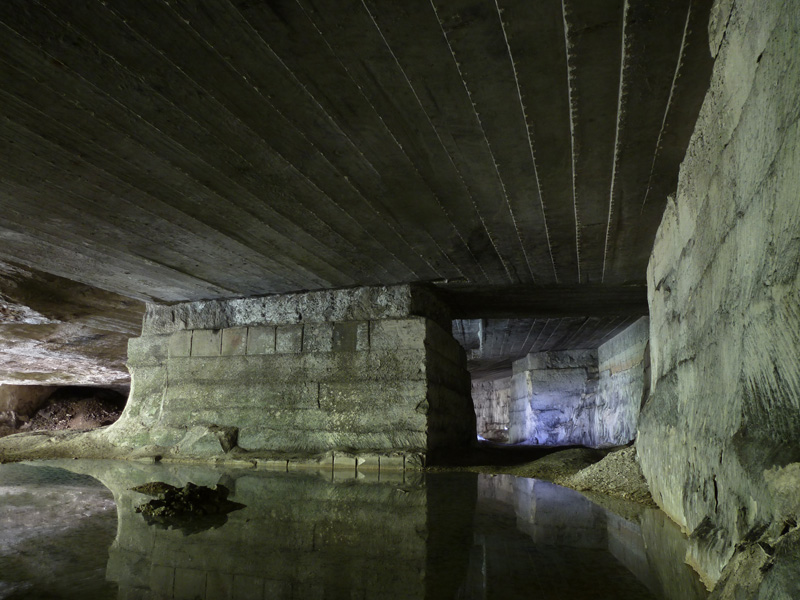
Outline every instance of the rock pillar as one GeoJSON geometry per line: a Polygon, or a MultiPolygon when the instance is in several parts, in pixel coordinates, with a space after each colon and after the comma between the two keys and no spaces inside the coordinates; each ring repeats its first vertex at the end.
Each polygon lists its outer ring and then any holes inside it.
{"type": "Polygon", "coordinates": [[[107,433],[114,443],[136,447],[156,446],[185,457],[212,457],[226,453],[321,455],[341,452],[368,457],[405,456],[405,464],[423,462],[427,453],[469,445],[475,437],[475,418],[470,399],[470,381],[464,351],[451,336],[448,311],[426,287],[408,286],[373,287],[147,307],[142,337],[130,341],[128,364],[133,380],[130,400],[122,417],[107,433]]]}
{"type": "Polygon", "coordinates": [[[649,335],[649,318],[643,317],[598,348],[598,359],[600,376],[595,415],[595,428],[597,442],[609,445],[623,445],[635,440],[640,410],[649,395],[650,381],[649,335]]]}
{"type": "Polygon", "coordinates": [[[502,442],[508,441],[509,409],[512,388],[511,377],[502,377],[491,380],[474,381],[472,385],[472,397],[477,419],[477,434],[487,440],[502,442]]]}
{"type": "Polygon", "coordinates": [[[595,405],[598,378],[597,355],[596,350],[576,350],[572,351],[533,353],[513,363],[512,390],[512,402],[509,412],[509,443],[525,442],[542,445],[572,445],[577,444],[592,446],[596,443],[594,427],[595,405]]]}

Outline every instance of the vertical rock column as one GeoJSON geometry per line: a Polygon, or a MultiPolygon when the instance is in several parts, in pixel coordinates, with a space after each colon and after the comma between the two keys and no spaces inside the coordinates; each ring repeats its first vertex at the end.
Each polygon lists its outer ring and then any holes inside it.
{"type": "Polygon", "coordinates": [[[600,376],[595,415],[595,425],[596,437],[599,444],[614,445],[624,445],[635,439],[640,410],[649,393],[650,382],[649,335],[649,319],[643,316],[632,325],[598,348],[598,357],[600,376]]]}
{"type": "Polygon", "coordinates": [[[128,365],[133,379],[131,397],[122,418],[107,433],[113,443],[134,447],[157,446],[183,457],[212,457],[229,452],[257,454],[326,455],[339,451],[373,460],[377,457],[405,456],[405,464],[420,464],[430,452],[467,446],[475,437],[475,417],[470,399],[470,382],[464,351],[451,336],[448,311],[426,287],[407,286],[373,287],[148,307],[142,337],[130,341],[128,365]]]}
{"type": "Polygon", "coordinates": [[[477,431],[480,436],[488,440],[503,442],[508,441],[509,409],[512,388],[511,377],[504,377],[495,379],[482,381],[474,381],[472,385],[472,396],[477,419],[477,431]]]}
{"type": "Polygon", "coordinates": [[[509,412],[509,443],[525,442],[543,445],[567,445],[580,444],[588,446],[595,446],[595,403],[598,377],[597,352],[593,350],[575,350],[571,351],[534,353],[513,363],[512,390],[512,400],[509,412]]]}

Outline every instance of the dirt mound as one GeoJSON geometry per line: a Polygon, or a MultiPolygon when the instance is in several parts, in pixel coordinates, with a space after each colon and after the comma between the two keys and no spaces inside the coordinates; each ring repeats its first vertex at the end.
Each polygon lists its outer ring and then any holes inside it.
{"type": "Polygon", "coordinates": [[[634,447],[627,447],[610,453],[603,459],[561,480],[559,484],[581,491],[589,491],[598,492],[615,496],[652,506],[656,506],[652,498],[647,485],[636,458],[636,451],[634,447]]]}
{"type": "Polygon", "coordinates": [[[556,452],[532,462],[507,468],[504,472],[517,476],[542,479],[559,483],[565,479],[587,468],[601,460],[606,455],[605,451],[586,448],[573,448],[556,452]]]}
{"type": "Polygon", "coordinates": [[[111,424],[118,419],[122,411],[122,407],[110,401],[91,398],[70,400],[52,404],[41,409],[37,413],[20,431],[40,431],[65,429],[78,430],[92,429],[97,427],[111,424]]]}

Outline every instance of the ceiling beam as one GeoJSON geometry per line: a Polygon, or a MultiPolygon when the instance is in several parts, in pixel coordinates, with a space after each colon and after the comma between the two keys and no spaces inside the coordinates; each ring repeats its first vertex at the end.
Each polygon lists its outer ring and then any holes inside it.
{"type": "Polygon", "coordinates": [[[580,286],[478,286],[439,287],[440,296],[451,306],[453,319],[486,318],[580,317],[599,316],[643,316],[648,314],[647,290],[645,285],[634,285],[616,286],[584,284],[580,286]]]}

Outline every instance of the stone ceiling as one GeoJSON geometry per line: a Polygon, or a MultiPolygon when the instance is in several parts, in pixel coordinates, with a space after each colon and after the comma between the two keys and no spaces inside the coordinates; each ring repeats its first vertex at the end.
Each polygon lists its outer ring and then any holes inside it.
{"type": "Polygon", "coordinates": [[[434,282],[455,296],[465,318],[488,294],[495,316],[524,319],[554,317],[535,300],[566,292],[584,299],[558,318],[618,317],[646,312],[643,286],[650,249],[668,195],[675,190],[678,171],[710,73],[707,26],[711,0],[368,0],[325,2],[310,0],[236,0],[111,2],[100,0],[4,0],[0,5],[0,241],[0,259],[135,299],[163,302],[245,296],[310,289],[421,281],[434,282]]]}

